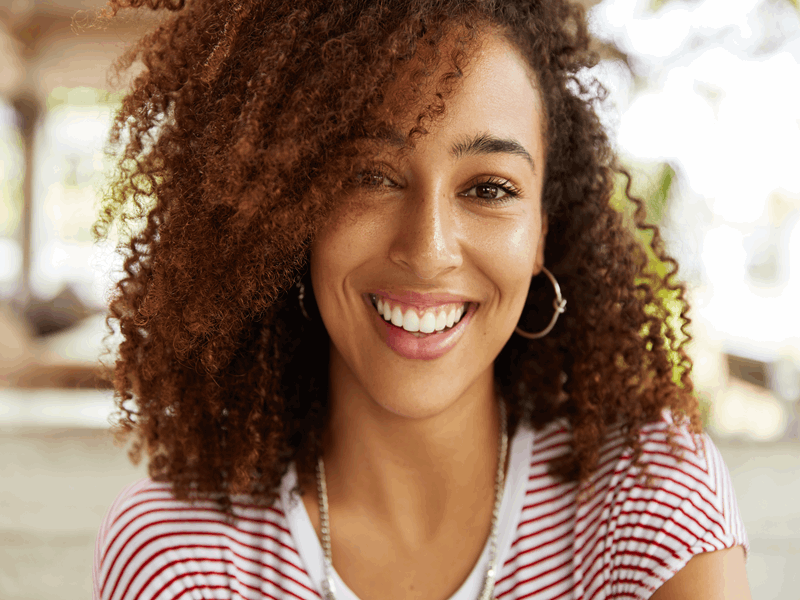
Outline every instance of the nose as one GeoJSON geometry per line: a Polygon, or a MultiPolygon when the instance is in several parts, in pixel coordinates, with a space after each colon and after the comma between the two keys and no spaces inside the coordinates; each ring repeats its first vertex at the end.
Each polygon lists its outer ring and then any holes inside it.
{"type": "Polygon", "coordinates": [[[445,193],[432,191],[406,197],[402,210],[402,216],[397,220],[394,239],[390,248],[390,260],[411,271],[420,279],[427,280],[433,279],[458,267],[463,263],[457,228],[457,220],[454,214],[452,203],[445,193]]]}

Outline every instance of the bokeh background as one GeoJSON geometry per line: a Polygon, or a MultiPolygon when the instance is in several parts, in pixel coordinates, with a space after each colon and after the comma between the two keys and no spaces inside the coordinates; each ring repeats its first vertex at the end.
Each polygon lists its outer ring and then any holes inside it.
{"type": "MultiPolygon", "coordinates": [[[[647,201],[650,222],[658,223],[690,289],[695,380],[708,431],[722,451],[730,470],[752,546],[747,568],[754,599],[800,599],[800,101],[800,2],[793,0],[584,0],[601,63],[592,73],[609,92],[599,109],[621,158],[634,175],[634,190],[647,201]]],[[[109,164],[103,150],[109,124],[126,81],[108,81],[110,63],[153,19],[125,16],[105,29],[87,26],[101,0],[2,0],[0,7],[0,596],[3,600],[88,599],[95,534],[105,510],[123,486],[145,475],[144,467],[131,465],[108,431],[113,395],[96,379],[104,345],[104,304],[120,266],[114,254],[116,231],[104,243],[94,244],[90,231],[109,164]]]]}

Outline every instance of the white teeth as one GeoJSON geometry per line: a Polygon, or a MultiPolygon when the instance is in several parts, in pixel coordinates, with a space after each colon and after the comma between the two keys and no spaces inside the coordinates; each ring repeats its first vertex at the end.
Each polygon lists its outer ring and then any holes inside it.
{"type": "MultiPolygon", "coordinates": [[[[420,320],[416,313],[413,310],[409,309],[405,314],[402,320],[402,327],[407,331],[411,332],[415,332],[420,331],[420,320]]],[[[397,307],[395,310],[399,310],[397,307]]]]}
{"type": "Polygon", "coordinates": [[[432,312],[426,312],[420,321],[419,326],[419,330],[423,333],[432,333],[435,329],[436,322],[436,318],[432,312]]]}
{"type": "Polygon", "coordinates": [[[383,318],[387,321],[410,332],[433,333],[452,327],[459,322],[464,313],[464,305],[450,309],[448,313],[441,309],[438,314],[434,312],[425,312],[421,318],[415,310],[409,309],[404,314],[399,306],[392,308],[390,302],[374,296],[374,305],[383,318]]]}
{"type": "Polygon", "coordinates": [[[436,331],[442,331],[447,324],[447,315],[445,311],[441,311],[438,315],[436,319],[435,328],[436,331]]]}
{"type": "Polygon", "coordinates": [[[391,323],[398,327],[402,327],[404,320],[402,311],[399,307],[395,307],[391,314],[391,323]]]}

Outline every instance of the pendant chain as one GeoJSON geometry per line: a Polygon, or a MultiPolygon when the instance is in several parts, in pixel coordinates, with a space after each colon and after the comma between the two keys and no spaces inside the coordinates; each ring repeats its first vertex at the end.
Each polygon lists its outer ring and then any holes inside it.
{"type": "MultiPolygon", "coordinates": [[[[495,482],[495,498],[492,515],[491,531],[489,541],[489,561],[483,587],[478,600],[488,600],[492,597],[497,574],[497,550],[496,546],[499,521],[499,514],[502,501],[504,485],[504,470],[506,459],[508,440],[505,403],[500,400],[500,416],[501,432],[498,453],[498,465],[495,482]]],[[[336,592],[332,574],[333,574],[327,491],[323,459],[320,455],[317,466],[317,478],[320,514],[320,526],[324,558],[323,563],[325,578],[324,599],[329,600],[336,600],[336,592]]]]}

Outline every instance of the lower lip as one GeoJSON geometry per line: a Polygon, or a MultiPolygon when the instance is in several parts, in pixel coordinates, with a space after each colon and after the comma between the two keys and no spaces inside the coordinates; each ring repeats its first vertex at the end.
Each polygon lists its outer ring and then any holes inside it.
{"type": "Polygon", "coordinates": [[[470,303],[468,310],[454,327],[441,332],[418,337],[409,332],[386,321],[379,314],[367,297],[367,303],[377,323],[385,334],[384,339],[389,348],[406,359],[429,360],[441,357],[453,348],[463,334],[477,308],[476,303],[470,303]]]}

